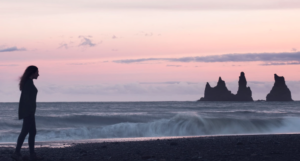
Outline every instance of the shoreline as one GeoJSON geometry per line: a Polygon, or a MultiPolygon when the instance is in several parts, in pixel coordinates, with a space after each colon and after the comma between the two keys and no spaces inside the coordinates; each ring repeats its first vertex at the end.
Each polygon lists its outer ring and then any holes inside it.
{"type": "MultiPolygon", "coordinates": [[[[167,137],[139,138],[101,139],[92,139],[87,142],[73,141],[61,141],[49,142],[53,144],[56,143],[63,146],[52,147],[41,145],[41,143],[47,143],[45,142],[37,142],[36,147],[36,153],[39,155],[44,157],[46,161],[65,160],[99,160],[122,161],[147,160],[149,161],[190,160],[215,161],[229,160],[233,161],[250,160],[268,160],[272,161],[281,160],[298,160],[300,156],[300,134],[264,134],[242,135],[228,135],[206,136],[167,137]]],[[[14,150],[15,143],[10,143],[14,147],[3,147],[3,142],[0,146],[0,161],[10,160],[9,156],[14,150]]],[[[23,156],[28,155],[28,148],[22,148],[22,152],[23,156]]]]}
{"type": "MultiPolygon", "coordinates": [[[[233,134],[213,135],[205,135],[185,136],[173,136],[153,137],[142,137],[122,138],[110,138],[92,139],[72,140],[64,140],[44,141],[36,141],[35,144],[35,148],[46,147],[52,148],[61,147],[61,148],[78,144],[93,143],[117,142],[122,142],[143,141],[154,141],[158,139],[160,140],[183,139],[189,139],[207,137],[213,137],[240,136],[262,136],[269,135],[267,136],[278,135],[299,135],[300,137],[300,133],[294,132],[296,133],[278,133],[274,134],[270,133],[263,133],[243,134],[233,134]]],[[[14,142],[0,142],[0,148],[6,148],[15,147],[16,143],[14,142]]],[[[28,145],[25,138],[24,143],[22,147],[23,148],[28,148],[28,145]]]]}

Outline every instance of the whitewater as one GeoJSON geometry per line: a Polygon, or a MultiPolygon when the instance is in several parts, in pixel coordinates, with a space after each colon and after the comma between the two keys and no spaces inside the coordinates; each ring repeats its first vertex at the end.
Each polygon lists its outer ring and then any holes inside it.
{"type": "MultiPolygon", "coordinates": [[[[225,135],[248,134],[271,134],[294,133],[300,133],[300,100],[293,102],[67,102],[45,103],[37,103],[36,121],[37,127],[36,141],[60,141],[113,138],[129,138],[152,137],[194,136],[209,135],[225,135]]],[[[16,142],[17,138],[22,126],[22,120],[18,120],[18,103],[0,103],[0,142],[16,142]]]]}

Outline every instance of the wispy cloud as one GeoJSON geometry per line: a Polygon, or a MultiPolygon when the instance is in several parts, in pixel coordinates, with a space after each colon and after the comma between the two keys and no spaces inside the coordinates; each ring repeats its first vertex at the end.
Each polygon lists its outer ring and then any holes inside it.
{"type": "Polygon", "coordinates": [[[96,44],[92,42],[91,38],[90,40],[91,36],[86,37],[84,36],[79,36],[80,40],[81,38],[81,44],[80,42],[79,46],[87,46],[92,47],[96,46],[96,44]]]}
{"type": "Polygon", "coordinates": [[[87,62],[85,63],[70,63],[66,65],[91,65],[99,63],[100,62],[87,62]]]}
{"type": "Polygon", "coordinates": [[[73,2],[72,6],[80,6],[81,8],[96,9],[128,9],[132,10],[135,9],[139,9],[148,10],[146,9],[155,10],[229,10],[262,9],[275,9],[300,8],[300,2],[297,0],[259,0],[251,1],[229,0],[212,0],[208,1],[200,0],[172,0],[172,4],[170,1],[154,0],[125,0],[119,1],[121,0],[97,1],[88,1],[80,0],[76,2],[73,2]]]}
{"type": "Polygon", "coordinates": [[[202,62],[206,63],[223,62],[259,62],[257,61],[266,62],[292,62],[290,61],[296,62],[300,62],[300,52],[284,52],[280,53],[256,53],[236,54],[227,54],[221,55],[203,56],[189,57],[173,58],[152,58],[132,59],[128,59],[116,60],[112,62],[119,63],[126,63],[124,64],[136,63],[154,61],[158,61],[179,62],[187,63],[192,62],[202,62]]]}
{"type": "Polygon", "coordinates": [[[154,34],[153,32],[149,32],[141,31],[137,33],[134,35],[139,36],[143,36],[147,37],[156,36],[161,36],[161,34],[154,34]]]}
{"type": "Polygon", "coordinates": [[[8,52],[21,51],[26,51],[26,49],[24,48],[10,47],[8,48],[0,49],[0,52],[8,52]]]}
{"type": "Polygon", "coordinates": [[[166,82],[139,82],[139,84],[178,84],[181,82],[177,81],[170,81],[166,82]]]}
{"type": "Polygon", "coordinates": [[[83,11],[116,10],[156,10],[154,11],[161,10],[182,11],[189,10],[199,11],[208,10],[247,10],[290,9],[300,9],[300,0],[248,0],[211,0],[207,1],[203,0],[164,0],[166,1],[158,0],[92,0],[65,0],[59,4],[55,1],[48,0],[38,1],[34,0],[18,1],[18,3],[15,3],[16,0],[0,0],[0,10],[2,14],[50,14],[73,13],[80,13],[83,11]],[[25,5],[27,10],[20,10],[20,8],[24,8],[25,5]],[[35,8],[43,8],[43,10],[38,10],[35,8]]]}
{"type": "Polygon", "coordinates": [[[214,10],[219,9],[223,10],[227,9],[230,10],[239,9],[237,10],[246,9],[275,9],[296,8],[300,8],[300,2],[297,0],[271,0],[249,1],[227,0],[212,0],[208,1],[200,0],[172,0],[172,4],[168,1],[154,0],[125,0],[121,1],[117,0],[111,0],[109,1],[99,1],[92,6],[95,7],[104,7],[112,9],[121,9],[119,8],[126,9],[139,9],[174,10],[214,10]]]}
{"type": "Polygon", "coordinates": [[[0,64],[0,66],[9,66],[7,67],[19,66],[18,64],[0,64]]]}
{"type": "Polygon", "coordinates": [[[61,44],[60,45],[58,48],[60,48],[58,49],[63,48],[68,49],[68,44],[67,43],[63,43],[61,44]]]}
{"type": "Polygon", "coordinates": [[[281,65],[300,65],[300,61],[298,62],[268,62],[260,65],[264,66],[268,66],[281,65]]]}
{"type": "Polygon", "coordinates": [[[181,65],[165,65],[168,67],[181,67],[181,65]]]}
{"type": "Polygon", "coordinates": [[[96,61],[92,62],[80,62],[68,63],[65,65],[92,65],[104,63],[108,63],[110,61],[96,61]]]}
{"type": "Polygon", "coordinates": [[[112,62],[119,63],[126,63],[124,64],[136,63],[150,61],[158,61],[162,60],[163,61],[168,61],[169,59],[173,59],[171,58],[144,58],[140,59],[126,59],[116,60],[112,62]]]}

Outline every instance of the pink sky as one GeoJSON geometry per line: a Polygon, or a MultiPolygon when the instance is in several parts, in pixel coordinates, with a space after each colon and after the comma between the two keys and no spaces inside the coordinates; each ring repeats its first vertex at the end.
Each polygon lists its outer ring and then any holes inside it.
{"type": "Polygon", "coordinates": [[[18,101],[19,95],[17,88],[18,78],[27,66],[33,64],[39,67],[41,76],[35,83],[39,90],[38,101],[115,101],[196,100],[203,96],[205,83],[209,81],[213,85],[220,75],[227,82],[229,90],[236,94],[238,76],[241,71],[245,71],[248,84],[252,89],[254,99],[263,99],[270,90],[274,81],[273,74],[276,73],[285,77],[294,99],[300,100],[300,79],[299,75],[300,55],[299,33],[300,23],[300,2],[295,0],[262,0],[258,1],[214,0],[210,2],[195,0],[181,0],[167,1],[150,0],[140,1],[135,0],[113,1],[96,0],[82,1],[43,1],[29,0],[25,3],[12,0],[5,0],[0,2],[0,20],[1,24],[0,55],[0,102],[18,101]],[[208,62],[199,62],[169,61],[164,59],[191,57],[200,57],[231,54],[265,54],[279,54],[279,58],[291,53],[295,54],[287,60],[278,60],[266,55],[269,59],[263,59],[264,55],[257,60],[242,61],[208,62]],[[117,63],[117,61],[124,60],[148,59],[155,58],[160,60],[129,63],[117,63]]]}

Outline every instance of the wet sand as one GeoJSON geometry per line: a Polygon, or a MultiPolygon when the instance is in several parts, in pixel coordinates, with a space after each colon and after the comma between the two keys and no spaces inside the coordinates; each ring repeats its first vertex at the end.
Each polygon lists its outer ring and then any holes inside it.
{"type": "MultiPolygon", "coordinates": [[[[161,139],[138,141],[128,141],[122,142],[118,141],[108,142],[84,143],[74,143],[65,147],[53,148],[37,145],[36,152],[39,156],[43,156],[45,161],[102,161],[100,160],[109,161],[174,161],[172,160],[183,161],[188,160],[195,161],[300,161],[300,134],[281,134],[279,135],[249,135],[227,136],[214,136],[204,137],[161,139]]],[[[14,149],[10,147],[0,147],[0,161],[11,161],[10,156],[14,149]]],[[[23,147],[22,152],[25,161],[26,159],[27,161],[28,149],[23,147]]]]}

